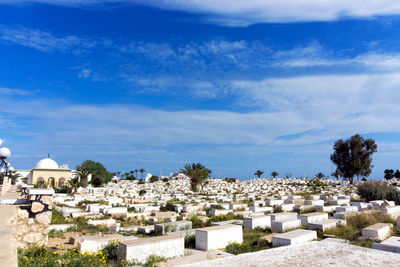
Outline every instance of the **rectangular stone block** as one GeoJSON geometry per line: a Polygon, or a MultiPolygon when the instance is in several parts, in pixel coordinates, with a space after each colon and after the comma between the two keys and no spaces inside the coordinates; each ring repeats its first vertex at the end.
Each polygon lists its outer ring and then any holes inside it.
{"type": "Polygon", "coordinates": [[[282,199],[272,199],[270,198],[265,200],[265,205],[270,206],[280,205],[284,203],[284,200],[282,199]]]}
{"type": "Polygon", "coordinates": [[[374,240],[380,241],[384,240],[390,236],[391,227],[392,225],[388,223],[379,223],[372,225],[363,229],[362,232],[362,237],[374,240]]]}
{"type": "Polygon", "coordinates": [[[154,227],[155,232],[158,233],[162,234],[170,232],[174,232],[188,230],[192,229],[192,222],[190,221],[175,221],[177,222],[172,222],[161,224],[156,224],[154,227]]]}
{"type": "Polygon", "coordinates": [[[321,221],[320,221],[308,224],[308,230],[319,230],[324,231],[330,228],[333,228],[340,224],[342,225],[346,225],[346,221],[345,220],[335,219],[329,219],[321,221]]]}
{"type": "Polygon", "coordinates": [[[296,205],[293,204],[283,204],[279,206],[282,210],[283,212],[287,212],[292,211],[294,210],[294,206],[296,205]]]}
{"type": "Polygon", "coordinates": [[[221,226],[217,226],[209,227],[198,229],[196,229],[196,249],[205,250],[209,250],[220,249],[225,248],[228,244],[233,242],[242,243],[243,241],[243,235],[242,226],[238,225],[223,225],[221,226]]]}
{"type": "Polygon", "coordinates": [[[340,206],[336,208],[336,212],[357,212],[358,210],[359,209],[355,206],[340,206]]]}
{"type": "Polygon", "coordinates": [[[372,245],[372,249],[375,249],[390,252],[396,253],[400,253],[400,237],[396,236],[392,236],[381,243],[373,243],[372,245]]]}
{"type": "Polygon", "coordinates": [[[304,203],[304,205],[310,205],[314,206],[319,205],[324,205],[324,200],[319,200],[320,199],[316,200],[306,200],[304,203]]]}
{"type": "Polygon", "coordinates": [[[297,219],[293,219],[295,220],[288,220],[272,221],[271,223],[271,227],[273,231],[278,232],[283,232],[291,229],[296,228],[301,226],[301,220],[297,219]]]}
{"type": "Polygon", "coordinates": [[[313,240],[317,238],[317,234],[316,231],[306,230],[302,229],[298,229],[296,230],[274,236],[272,239],[272,244],[274,247],[283,246],[305,243],[313,240]]]}
{"type": "Polygon", "coordinates": [[[318,212],[312,212],[314,213],[299,214],[298,217],[301,221],[301,224],[306,225],[307,225],[310,223],[326,220],[328,219],[328,213],[318,212]]]}
{"type": "Polygon", "coordinates": [[[343,220],[347,218],[356,214],[358,213],[355,212],[337,212],[333,214],[333,217],[336,219],[343,219],[343,220]]]}
{"type": "Polygon", "coordinates": [[[210,216],[225,215],[231,212],[233,212],[233,210],[225,210],[211,209],[209,212],[209,214],[210,216]]]}
{"type": "Polygon", "coordinates": [[[273,212],[273,208],[271,207],[267,207],[263,206],[263,207],[256,206],[252,206],[248,208],[250,209],[249,210],[253,212],[273,212]]]}
{"type": "Polygon", "coordinates": [[[131,261],[136,260],[142,263],[146,261],[149,256],[154,255],[167,258],[182,257],[184,253],[184,237],[178,236],[170,235],[172,236],[161,236],[146,238],[142,238],[135,240],[124,241],[120,241],[118,247],[118,258],[127,260],[131,261]]]}
{"type": "Polygon", "coordinates": [[[262,216],[245,217],[243,220],[244,229],[249,229],[253,230],[258,227],[264,228],[267,227],[271,227],[271,218],[270,216],[260,215],[262,216]]]}
{"type": "Polygon", "coordinates": [[[283,212],[281,213],[275,213],[269,214],[266,216],[271,216],[271,221],[291,220],[296,219],[297,219],[297,213],[291,212],[283,212]]]}

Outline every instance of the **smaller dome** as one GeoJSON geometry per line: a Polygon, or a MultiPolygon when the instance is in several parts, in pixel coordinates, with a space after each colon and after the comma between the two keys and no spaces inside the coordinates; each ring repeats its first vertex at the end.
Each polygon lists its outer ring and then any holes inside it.
{"type": "Polygon", "coordinates": [[[57,163],[53,160],[49,158],[45,158],[45,159],[40,160],[36,165],[35,169],[58,169],[59,167],[57,163]]]}

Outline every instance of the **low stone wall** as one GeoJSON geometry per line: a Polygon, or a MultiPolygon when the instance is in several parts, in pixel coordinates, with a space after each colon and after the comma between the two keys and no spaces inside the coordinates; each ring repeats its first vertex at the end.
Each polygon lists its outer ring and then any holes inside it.
{"type": "Polygon", "coordinates": [[[48,238],[49,226],[51,221],[52,213],[52,195],[28,195],[28,205],[20,206],[17,211],[16,222],[16,231],[14,235],[18,243],[18,247],[24,248],[30,245],[47,245],[48,238]]]}

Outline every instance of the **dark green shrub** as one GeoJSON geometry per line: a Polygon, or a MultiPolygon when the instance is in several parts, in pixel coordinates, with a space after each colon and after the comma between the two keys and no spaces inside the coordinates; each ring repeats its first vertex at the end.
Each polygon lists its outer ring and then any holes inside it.
{"type": "Polygon", "coordinates": [[[195,248],[195,234],[188,234],[190,235],[186,235],[184,239],[185,244],[185,248],[195,248]]]}
{"type": "Polygon", "coordinates": [[[193,229],[198,228],[202,228],[206,226],[206,223],[201,220],[197,215],[194,215],[189,218],[189,219],[192,223],[192,227],[193,229]]]}
{"type": "Polygon", "coordinates": [[[391,201],[395,201],[396,205],[400,205],[400,192],[397,188],[382,181],[367,181],[361,183],[357,185],[357,192],[359,196],[367,201],[367,202],[373,200],[381,200],[385,199],[391,201]]]}
{"type": "Polygon", "coordinates": [[[53,209],[52,213],[51,224],[64,224],[66,223],[66,219],[64,217],[62,212],[56,209],[53,209]]]}

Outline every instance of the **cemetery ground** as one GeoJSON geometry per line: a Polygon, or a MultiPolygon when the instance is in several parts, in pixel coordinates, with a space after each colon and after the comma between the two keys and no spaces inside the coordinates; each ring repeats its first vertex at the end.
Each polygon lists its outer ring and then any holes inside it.
{"type": "Polygon", "coordinates": [[[275,250],[284,255],[289,252],[294,255],[308,247],[311,252],[318,247],[328,255],[334,242],[336,248],[352,251],[358,255],[369,254],[374,261],[386,258],[386,266],[391,266],[392,262],[400,259],[397,251],[390,239],[399,236],[398,221],[400,210],[397,201],[378,199],[366,201],[358,193],[357,186],[344,182],[322,180],[317,183],[301,179],[257,179],[257,180],[234,183],[218,180],[209,183],[207,193],[191,192],[188,181],[169,181],[174,187],[167,186],[162,182],[140,184],[129,181],[111,183],[102,188],[82,188],[77,194],[55,194],[53,211],[47,246],[31,246],[18,251],[19,266],[181,266],[193,264],[197,266],[210,265],[219,262],[223,265],[239,265],[232,257],[245,261],[247,256],[258,259],[256,266],[265,266],[275,250]],[[139,195],[140,190],[146,190],[145,194],[139,195]]]}

